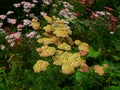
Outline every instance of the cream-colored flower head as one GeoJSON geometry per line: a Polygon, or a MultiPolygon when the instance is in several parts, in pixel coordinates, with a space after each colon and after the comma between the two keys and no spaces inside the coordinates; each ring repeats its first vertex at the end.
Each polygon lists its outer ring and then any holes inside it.
{"type": "Polygon", "coordinates": [[[80,50],[87,51],[88,53],[89,49],[89,45],[86,43],[82,43],[78,46],[78,50],[80,50]]]}
{"type": "Polygon", "coordinates": [[[61,68],[62,73],[69,75],[70,74],[74,73],[74,67],[72,67],[68,65],[64,64],[63,66],[62,64],[62,70],[61,68]]]}
{"type": "Polygon", "coordinates": [[[53,19],[52,21],[52,18],[46,15],[44,16],[45,20],[49,23],[52,23],[53,19]]]}
{"type": "Polygon", "coordinates": [[[34,66],[33,69],[35,73],[40,73],[41,71],[45,71],[47,68],[49,64],[47,61],[42,60],[38,60],[34,66]]]}
{"type": "Polygon", "coordinates": [[[46,46],[42,46],[40,49],[41,53],[40,51],[39,54],[41,57],[45,57],[52,56],[55,54],[56,50],[54,47],[46,46]]]}
{"type": "Polygon", "coordinates": [[[74,42],[76,46],[77,44],[78,46],[83,43],[79,40],[75,40],[74,42]]]}
{"type": "Polygon", "coordinates": [[[37,20],[33,18],[31,24],[32,28],[35,30],[41,29],[40,28],[40,24],[37,20]]]}
{"type": "Polygon", "coordinates": [[[69,74],[73,73],[75,68],[81,66],[81,61],[80,54],[78,52],[73,54],[69,52],[64,52],[60,51],[60,52],[57,53],[59,54],[55,54],[54,59],[53,57],[54,63],[53,64],[57,65],[61,65],[62,69],[62,72],[68,74],[69,74]],[[67,65],[67,66],[66,67],[66,65],[67,65]],[[69,67],[69,68],[68,69],[68,67],[69,67]],[[66,70],[66,71],[65,72],[65,70],[66,70]]]}
{"type": "Polygon", "coordinates": [[[57,49],[58,48],[62,50],[70,51],[71,50],[71,46],[69,45],[65,42],[61,43],[63,44],[58,45],[57,49]]]}
{"type": "Polygon", "coordinates": [[[47,45],[55,43],[57,43],[58,39],[56,37],[52,37],[50,38],[41,38],[37,40],[38,43],[42,43],[43,45],[47,45]]]}

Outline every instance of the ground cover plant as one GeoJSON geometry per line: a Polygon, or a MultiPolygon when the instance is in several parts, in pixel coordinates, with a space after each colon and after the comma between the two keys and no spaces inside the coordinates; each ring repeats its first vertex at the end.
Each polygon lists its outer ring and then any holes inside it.
{"type": "Polygon", "coordinates": [[[0,2],[2,11],[0,11],[0,90],[119,90],[120,86],[120,50],[120,8],[119,6],[120,2],[117,0],[113,0],[108,2],[107,0],[24,0],[10,0],[12,1],[5,0],[1,0],[0,2]],[[10,4],[6,5],[6,2],[10,4]]]}

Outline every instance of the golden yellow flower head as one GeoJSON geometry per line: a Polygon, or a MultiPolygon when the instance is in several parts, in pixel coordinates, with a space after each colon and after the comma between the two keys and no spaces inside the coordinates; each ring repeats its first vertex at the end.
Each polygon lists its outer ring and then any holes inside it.
{"type": "Polygon", "coordinates": [[[55,54],[56,50],[54,47],[47,46],[43,46],[39,49],[41,49],[41,53],[40,51],[39,54],[41,57],[45,57],[52,56],[55,54]]]}
{"type": "Polygon", "coordinates": [[[31,25],[34,30],[36,30],[40,29],[40,24],[36,19],[32,19],[31,25]]]}
{"type": "Polygon", "coordinates": [[[58,45],[57,49],[58,48],[63,50],[70,51],[71,50],[71,46],[69,45],[65,42],[61,43],[63,44],[58,45]]]}
{"type": "Polygon", "coordinates": [[[38,60],[34,66],[33,69],[35,73],[40,73],[41,71],[45,71],[47,68],[49,64],[47,61],[42,60],[38,60]]]}
{"type": "Polygon", "coordinates": [[[44,16],[45,20],[49,23],[52,23],[52,18],[48,16],[44,16]]]}
{"type": "Polygon", "coordinates": [[[52,25],[48,25],[42,28],[46,31],[44,32],[49,32],[53,31],[53,26],[52,25]]]}
{"type": "Polygon", "coordinates": [[[69,28],[65,27],[61,28],[60,27],[56,27],[55,29],[54,27],[54,32],[53,33],[58,37],[67,37],[71,34],[69,28]]]}

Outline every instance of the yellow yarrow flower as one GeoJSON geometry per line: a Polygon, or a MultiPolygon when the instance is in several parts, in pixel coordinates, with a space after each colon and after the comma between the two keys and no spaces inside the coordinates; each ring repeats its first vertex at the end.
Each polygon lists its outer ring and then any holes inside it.
{"type": "Polygon", "coordinates": [[[77,44],[78,46],[83,43],[79,40],[75,40],[74,42],[76,46],[77,44]]]}
{"type": "Polygon", "coordinates": [[[34,30],[36,30],[40,29],[40,24],[36,19],[32,19],[31,25],[34,30]]]}
{"type": "Polygon", "coordinates": [[[64,65],[66,64],[62,65],[62,70],[61,68],[62,73],[69,75],[70,74],[74,73],[74,67],[72,67],[68,65],[64,65]]]}
{"type": "Polygon", "coordinates": [[[70,51],[71,50],[71,46],[69,45],[65,42],[61,43],[63,44],[58,45],[57,49],[58,48],[63,50],[70,51]]]}
{"type": "Polygon", "coordinates": [[[49,32],[53,31],[53,26],[52,25],[48,25],[42,28],[46,31],[44,32],[49,32]]]}
{"type": "Polygon", "coordinates": [[[56,65],[61,65],[62,68],[62,72],[66,74],[70,74],[73,73],[75,68],[80,66],[84,64],[81,64],[84,62],[81,63],[82,60],[84,60],[80,58],[80,54],[78,52],[73,54],[69,52],[58,51],[56,55],[55,53],[55,56],[53,58],[54,62],[52,63],[56,65]],[[66,67],[66,65],[67,65],[67,66],[66,67]],[[70,68],[67,68],[68,67],[70,68]]]}
{"type": "Polygon", "coordinates": [[[44,16],[45,20],[49,23],[52,23],[52,18],[48,16],[44,16]]]}
{"type": "Polygon", "coordinates": [[[50,38],[41,38],[37,40],[38,43],[42,43],[43,45],[47,45],[55,43],[57,43],[58,39],[56,37],[52,37],[50,38]]]}
{"type": "Polygon", "coordinates": [[[80,50],[87,51],[88,53],[89,49],[89,45],[86,43],[82,43],[78,46],[78,50],[80,50]]]}
{"type": "Polygon", "coordinates": [[[41,49],[41,53],[40,51],[39,54],[41,57],[45,57],[52,56],[55,54],[56,50],[54,47],[47,46],[43,46],[39,49],[41,49]]]}
{"type": "Polygon", "coordinates": [[[54,32],[53,33],[58,37],[68,37],[70,33],[69,32],[68,33],[69,29],[64,27],[62,28],[56,27],[55,29],[54,27],[54,32]]]}
{"type": "Polygon", "coordinates": [[[38,60],[34,66],[33,69],[35,73],[40,73],[41,71],[45,71],[47,68],[49,64],[49,62],[42,60],[38,60]]]}

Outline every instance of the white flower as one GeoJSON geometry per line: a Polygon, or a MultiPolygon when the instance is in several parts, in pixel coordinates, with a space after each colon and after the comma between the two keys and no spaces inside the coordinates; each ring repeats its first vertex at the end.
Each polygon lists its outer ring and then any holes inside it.
{"type": "Polygon", "coordinates": [[[110,34],[114,34],[115,33],[111,31],[110,34]]]}
{"type": "Polygon", "coordinates": [[[5,48],[6,47],[2,44],[3,45],[0,45],[1,50],[4,50],[5,48]]]}

